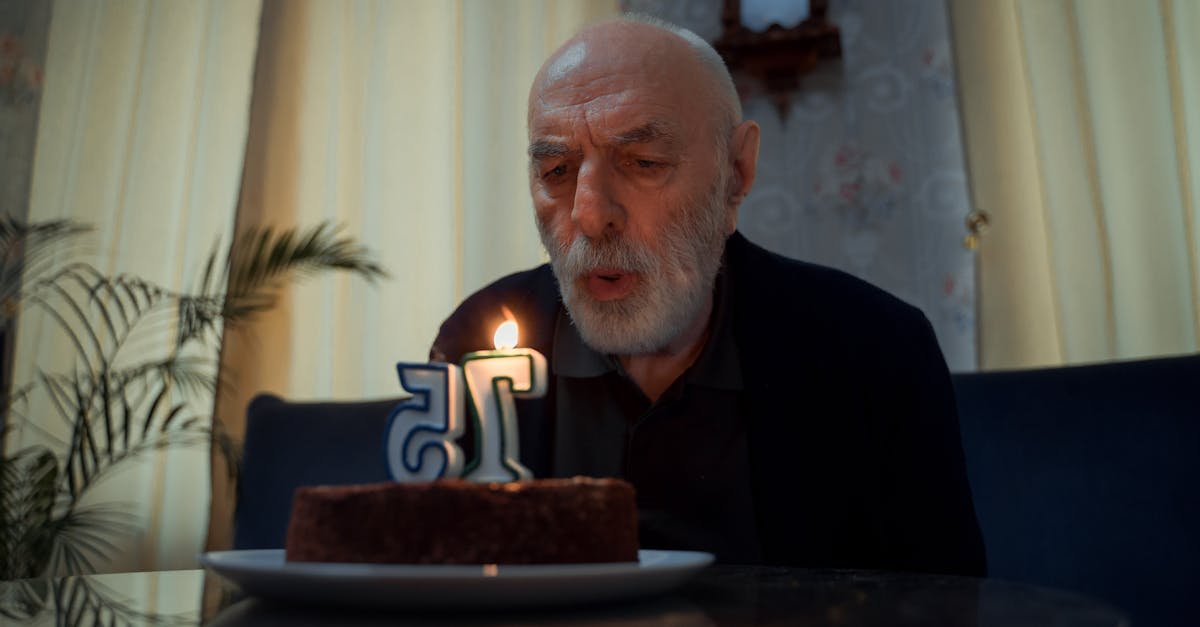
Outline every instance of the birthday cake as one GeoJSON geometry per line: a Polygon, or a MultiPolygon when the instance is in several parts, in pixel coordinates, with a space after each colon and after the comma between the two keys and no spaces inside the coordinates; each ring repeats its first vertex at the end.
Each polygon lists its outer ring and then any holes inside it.
{"type": "Polygon", "coordinates": [[[637,512],[632,485],[620,480],[577,477],[569,479],[545,479],[506,483],[478,483],[457,479],[440,479],[428,482],[306,487],[296,491],[286,541],[286,560],[301,562],[360,562],[406,564],[527,564],[629,562],[638,561],[637,512]]]}

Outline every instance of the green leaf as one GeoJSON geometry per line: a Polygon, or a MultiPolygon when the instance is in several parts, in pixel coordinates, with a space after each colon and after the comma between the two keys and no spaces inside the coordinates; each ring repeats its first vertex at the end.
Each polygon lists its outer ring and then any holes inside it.
{"type": "Polygon", "coordinates": [[[237,323],[273,306],[278,289],[287,280],[301,279],[322,271],[333,270],[348,271],[372,282],[388,275],[366,249],[349,238],[339,235],[339,229],[327,221],[308,229],[288,229],[276,234],[270,227],[249,229],[234,238],[227,256],[227,270],[229,278],[223,314],[226,323],[237,323]]]}
{"type": "Polygon", "coordinates": [[[41,576],[50,560],[53,538],[51,527],[52,515],[57,493],[58,464],[54,454],[49,449],[39,447],[23,449],[10,457],[0,460],[0,579],[21,579],[41,576]]]}
{"type": "MultiPolygon", "coordinates": [[[[74,362],[60,373],[35,368],[36,378],[4,392],[2,431],[21,423],[25,432],[51,445],[19,449],[0,461],[0,577],[44,571],[82,573],[115,554],[123,537],[136,532],[135,521],[114,503],[83,507],[83,497],[122,465],[147,453],[182,446],[208,446],[223,456],[229,476],[236,478],[240,467],[240,444],[206,413],[234,376],[218,370],[220,346],[224,330],[273,307],[284,285],[330,271],[346,271],[372,282],[387,275],[369,251],[328,222],[304,229],[251,228],[234,234],[224,249],[219,238],[205,260],[192,293],[169,289],[133,275],[104,273],[85,262],[63,260],[72,251],[58,246],[89,229],[67,220],[30,224],[0,216],[0,327],[8,324],[22,300],[32,311],[41,312],[74,352],[74,362]],[[67,425],[65,438],[49,425],[56,417],[67,425]],[[206,405],[203,412],[192,408],[198,398],[206,405]],[[29,416],[32,407],[43,413],[29,416]]],[[[67,616],[92,616],[100,624],[112,622],[114,615],[83,586],[55,587],[52,601],[71,609],[67,616]]],[[[0,615],[11,609],[0,598],[0,615]]]]}
{"type": "Polygon", "coordinates": [[[27,279],[41,273],[45,264],[41,262],[52,255],[56,244],[67,242],[91,230],[90,227],[66,219],[29,223],[10,215],[0,215],[0,304],[0,323],[6,325],[16,312],[14,302],[19,299],[24,275],[27,279]]]}

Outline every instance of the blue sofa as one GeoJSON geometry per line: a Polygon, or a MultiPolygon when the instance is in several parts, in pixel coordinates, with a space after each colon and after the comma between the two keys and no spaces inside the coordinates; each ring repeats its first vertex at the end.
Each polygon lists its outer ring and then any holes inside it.
{"type": "Polygon", "coordinates": [[[1105,600],[1129,612],[1134,626],[1200,625],[1200,355],[1069,367],[954,375],[968,473],[987,550],[990,577],[1066,588],[1105,600]]]}
{"type": "MultiPolygon", "coordinates": [[[[1200,625],[1200,415],[1200,357],[1195,356],[1020,371],[960,374],[954,376],[969,477],[985,540],[991,577],[1063,588],[1103,599],[1129,612],[1135,625],[1200,625]]],[[[255,399],[248,410],[243,472],[239,486],[234,545],[238,549],[283,547],[293,490],[301,485],[361,483],[388,479],[380,448],[387,417],[399,399],[349,403],[292,403],[266,394],[255,399]]]]}
{"type": "Polygon", "coordinates": [[[356,402],[292,403],[272,395],[262,394],[253,399],[248,408],[241,471],[237,491],[233,549],[283,548],[294,490],[301,486],[363,483],[389,480],[389,475],[382,455],[382,439],[389,415],[400,399],[356,402]]]}

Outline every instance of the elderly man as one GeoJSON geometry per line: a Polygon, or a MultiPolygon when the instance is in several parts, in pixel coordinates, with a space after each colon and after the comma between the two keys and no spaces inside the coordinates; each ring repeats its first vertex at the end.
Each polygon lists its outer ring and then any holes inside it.
{"type": "Polygon", "coordinates": [[[545,398],[518,402],[521,461],[539,477],[581,475],[623,477],[637,488],[643,548],[709,550],[719,561],[983,574],[983,547],[967,483],[949,375],[929,324],[918,310],[845,273],[776,256],[750,243],[736,231],[738,206],[754,182],[760,131],[754,121],[742,121],[739,100],[724,64],[708,44],[687,30],[644,20],[622,19],[587,28],[557,51],[540,70],[530,91],[528,115],[530,182],[536,221],[552,263],[503,278],[468,298],[443,325],[430,353],[438,360],[457,361],[465,352],[490,347],[492,330],[510,313],[521,322],[523,343],[549,358],[551,380],[545,398]]]}

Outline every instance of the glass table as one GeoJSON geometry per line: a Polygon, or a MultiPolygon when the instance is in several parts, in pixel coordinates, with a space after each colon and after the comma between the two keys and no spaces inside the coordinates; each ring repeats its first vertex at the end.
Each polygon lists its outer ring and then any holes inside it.
{"type": "Polygon", "coordinates": [[[713,565],[673,592],[655,598],[591,606],[461,611],[365,611],[347,607],[315,607],[273,603],[243,596],[235,585],[214,574],[198,570],[108,574],[0,583],[0,623],[11,625],[224,625],[580,625],[588,627],[646,625],[892,625],[1066,627],[1129,626],[1128,620],[1118,609],[1081,595],[1030,585],[985,579],[915,574],[713,565]]]}

